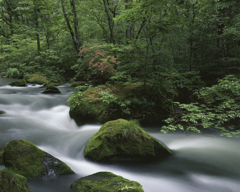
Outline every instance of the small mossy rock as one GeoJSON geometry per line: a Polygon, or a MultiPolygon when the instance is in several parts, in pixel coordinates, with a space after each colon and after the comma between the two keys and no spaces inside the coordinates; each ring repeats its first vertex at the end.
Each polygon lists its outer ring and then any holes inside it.
{"type": "Polygon", "coordinates": [[[46,90],[58,90],[59,92],[59,89],[57,87],[53,86],[48,86],[47,85],[46,90]]]}
{"type": "Polygon", "coordinates": [[[110,121],[104,124],[95,135],[92,136],[90,140],[85,149],[84,156],[94,161],[132,162],[150,161],[165,157],[172,153],[164,146],[142,129],[136,121],[129,121],[122,119],[117,119],[119,120],[110,121]]]}
{"type": "Polygon", "coordinates": [[[76,87],[80,85],[84,85],[88,82],[84,81],[74,81],[70,83],[71,85],[71,87],[76,87]]]}
{"type": "Polygon", "coordinates": [[[71,188],[83,192],[97,192],[101,191],[108,192],[144,192],[141,185],[137,182],[128,180],[120,176],[114,174],[110,172],[99,172],[85,177],[83,177],[75,181],[71,184],[71,188]]]}
{"type": "Polygon", "coordinates": [[[51,86],[47,86],[45,91],[41,92],[44,93],[61,93],[57,87],[51,86]]]}
{"type": "Polygon", "coordinates": [[[30,178],[44,176],[54,176],[59,175],[70,174],[75,173],[67,165],[58,159],[36,147],[32,142],[26,140],[22,140],[18,139],[20,140],[13,140],[8,143],[4,150],[3,156],[3,160],[5,167],[9,168],[13,168],[15,172],[28,178],[30,178]]]}
{"type": "Polygon", "coordinates": [[[23,79],[21,80],[15,81],[9,84],[9,85],[14,86],[26,86],[27,84],[27,82],[23,79]]]}
{"type": "Polygon", "coordinates": [[[0,114],[4,114],[5,112],[0,110],[0,114]]]}
{"type": "Polygon", "coordinates": [[[27,178],[21,175],[17,174],[16,175],[13,171],[6,169],[2,170],[0,170],[0,191],[3,192],[28,192],[30,191],[29,187],[27,183],[27,178]]]}

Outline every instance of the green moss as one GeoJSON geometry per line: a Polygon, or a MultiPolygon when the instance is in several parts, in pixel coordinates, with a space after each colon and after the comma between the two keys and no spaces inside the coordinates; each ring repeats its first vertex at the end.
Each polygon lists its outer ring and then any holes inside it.
{"type": "Polygon", "coordinates": [[[27,82],[23,79],[21,80],[15,81],[9,84],[9,85],[14,86],[26,86],[27,84],[27,82]]]}
{"type": "Polygon", "coordinates": [[[73,174],[74,173],[71,168],[64,163],[63,162],[60,166],[60,170],[59,175],[73,174]]]}
{"type": "Polygon", "coordinates": [[[88,82],[84,81],[73,81],[71,79],[69,83],[71,84],[71,87],[76,87],[80,85],[84,85],[88,82]]]}
{"type": "Polygon", "coordinates": [[[48,84],[49,80],[47,79],[48,78],[42,75],[37,74],[33,74],[31,75],[30,76],[27,80],[28,83],[37,84],[48,84]]]}
{"type": "Polygon", "coordinates": [[[110,121],[104,124],[95,135],[92,136],[90,140],[85,149],[84,156],[91,159],[95,161],[145,161],[156,160],[154,159],[165,157],[172,153],[164,146],[146,132],[141,128],[136,121],[129,121],[122,119],[117,119],[119,120],[110,121]]]}
{"type": "MultiPolygon", "coordinates": [[[[36,147],[34,144],[29,141],[25,140],[11,140],[7,145],[4,150],[3,157],[4,165],[13,169],[18,173],[28,178],[43,176],[47,176],[52,172],[54,172],[54,175],[58,175],[61,171],[63,175],[67,171],[65,171],[61,170],[61,167],[64,167],[64,170],[67,169],[61,164],[65,164],[64,163],[47,153],[36,147]]],[[[68,174],[71,173],[69,172],[74,173],[73,171],[69,171],[68,174]]]]}
{"type": "Polygon", "coordinates": [[[3,192],[28,192],[30,191],[29,187],[27,183],[27,178],[24,177],[24,176],[17,174],[15,174],[12,170],[8,169],[2,169],[4,170],[0,170],[0,191],[3,192]]]}
{"type": "Polygon", "coordinates": [[[54,87],[59,85],[56,83],[49,83],[51,84],[47,84],[46,87],[54,87]]]}
{"type": "Polygon", "coordinates": [[[99,172],[94,174],[93,174],[79,179],[72,183],[71,188],[75,189],[82,192],[97,192],[101,191],[108,192],[144,192],[141,185],[137,182],[128,180],[120,176],[118,176],[110,172],[99,172]]]}

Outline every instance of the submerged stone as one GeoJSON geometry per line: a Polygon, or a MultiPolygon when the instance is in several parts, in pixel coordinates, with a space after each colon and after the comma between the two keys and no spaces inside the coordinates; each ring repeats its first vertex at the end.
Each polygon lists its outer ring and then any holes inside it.
{"type": "Polygon", "coordinates": [[[4,150],[3,156],[3,160],[5,167],[12,168],[13,168],[15,172],[29,178],[44,176],[53,176],[66,174],[70,174],[74,173],[68,165],[67,165],[60,160],[47,153],[43,151],[37,147],[31,142],[26,140],[11,140],[7,145],[4,150]]]}
{"type": "Polygon", "coordinates": [[[26,86],[27,84],[27,82],[23,79],[21,80],[15,81],[9,84],[9,85],[14,86],[26,86]]]}
{"type": "Polygon", "coordinates": [[[3,192],[28,192],[30,191],[29,187],[27,183],[27,178],[21,175],[17,174],[15,174],[12,170],[6,169],[2,170],[0,170],[0,191],[3,192]]]}
{"type": "Polygon", "coordinates": [[[161,158],[165,157],[171,154],[171,152],[164,145],[160,143],[141,128],[136,121],[129,121],[122,119],[117,119],[119,120],[110,121],[104,124],[95,135],[92,136],[90,140],[85,149],[84,156],[94,161],[132,162],[138,162],[155,160],[161,158]]]}
{"type": "Polygon", "coordinates": [[[110,172],[99,172],[85,177],[83,177],[75,181],[71,184],[71,188],[75,189],[82,192],[97,192],[101,191],[108,192],[116,192],[120,191],[129,192],[144,192],[141,185],[137,182],[128,180],[120,176],[114,174],[110,172]]]}

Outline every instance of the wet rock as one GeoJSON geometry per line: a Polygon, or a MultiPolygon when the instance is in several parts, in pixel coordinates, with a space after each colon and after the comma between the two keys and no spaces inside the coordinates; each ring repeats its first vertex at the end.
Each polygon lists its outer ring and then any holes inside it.
{"type": "Polygon", "coordinates": [[[16,173],[20,174],[28,178],[38,177],[43,176],[53,176],[66,174],[70,174],[75,173],[67,165],[60,160],[47,153],[43,151],[37,147],[32,143],[30,141],[24,140],[11,140],[7,145],[4,150],[3,156],[3,160],[5,167],[12,168],[16,171],[16,173]]]}
{"type": "Polygon", "coordinates": [[[47,93],[61,93],[57,87],[51,86],[47,86],[45,91],[41,92],[44,93],[46,94],[47,93]]]}
{"type": "Polygon", "coordinates": [[[0,191],[3,192],[28,192],[30,191],[29,187],[27,183],[27,178],[21,175],[17,174],[15,174],[12,170],[6,169],[2,170],[0,170],[0,191]]]}
{"type": "Polygon", "coordinates": [[[15,81],[9,84],[9,85],[14,86],[26,86],[27,84],[27,82],[23,79],[21,80],[15,81]]]}
{"type": "Polygon", "coordinates": [[[117,119],[119,120],[110,121],[104,124],[96,134],[92,136],[90,140],[85,149],[84,156],[94,161],[127,162],[134,162],[149,161],[158,159],[163,158],[171,154],[170,150],[160,143],[146,132],[142,129],[136,121],[129,121],[122,119],[117,119]]]}
{"type": "Polygon", "coordinates": [[[144,192],[141,185],[137,182],[128,180],[120,176],[114,174],[110,172],[99,172],[85,177],[83,177],[75,181],[71,184],[71,188],[75,189],[82,192],[97,192],[101,191],[108,192],[116,192],[120,191],[129,192],[144,192]]]}
{"type": "Polygon", "coordinates": [[[5,112],[0,110],[0,114],[4,114],[5,112]]]}

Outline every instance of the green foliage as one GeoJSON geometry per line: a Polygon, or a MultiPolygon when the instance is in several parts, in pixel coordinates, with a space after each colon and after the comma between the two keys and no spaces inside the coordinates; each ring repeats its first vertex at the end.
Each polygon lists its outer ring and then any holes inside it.
{"type": "Polygon", "coordinates": [[[132,79],[130,75],[129,75],[125,72],[116,72],[111,78],[110,76],[110,80],[112,84],[120,85],[124,85],[128,84],[132,82],[132,79]]]}
{"type": "Polygon", "coordinates": [[[183,130],[187,133],[193,132],[196,133],[204,133],[205,129],[209,129],[214,128],[218,130],[221,134],[221,136],[232,137],[239,137],[240,130],[235,127],[232,121],[240,118],[240,89],[239,91],[240,84],[240,80],[232,75],[229,75],[224,78],[219,80],[217,84],[210,87],[205,87],[194,93],[198,98],[199,102],[195,103],[187,104],[181,104],[177,102],[175,103],[177,108],[181,109],[181,113],[174,116],[164,121],[170,125],[162,127],[161,131],[165,133],[170,131],[174,131],[177,129],[183,130]]]}
{"type": "Polygon", "coordinates": [[[17,68],[9,68],[6,73],[7,75],[7,77],[12,78],[18,78],[19,74],[20,74],[17,68]]]}

